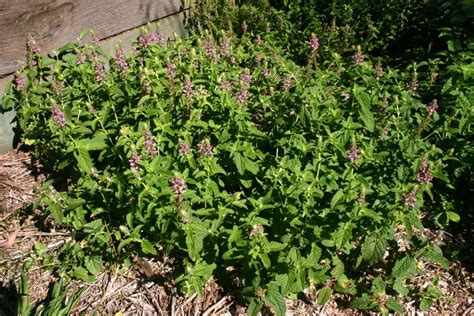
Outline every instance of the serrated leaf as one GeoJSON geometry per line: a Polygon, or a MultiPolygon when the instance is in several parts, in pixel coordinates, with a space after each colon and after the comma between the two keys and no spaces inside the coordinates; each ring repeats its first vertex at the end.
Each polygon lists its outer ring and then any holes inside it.
{"type": "Polygon", "coordinates": [[[286,312],[286,306],[285,301],[283,295],[279,292],[277,288],[272,287],[267,290],[267,293],[264,299],[267,304],[271,307],[274,313],[278,316],[284,316],[286,312]]]}
{"type": "Polygon", "coordinates": [[[388,309],[400,314],[404,315],[404,309],[400,303],[399,303],[394,299],[388,299],[385,304],[385,305],[388,309]]]}
{"type": "Polygon", "coordinates": [[[94,166],[91,158],[87,150],[86,150],[82,148],[78,148],[77,152],[74,154],[77,160],[79,169],[83,172],[89,174],[91,174],[94,166]]]}
{"type": "Polygon", "coordinates": [[[264,247],[264,251],[267,253],[278,251],[279,251],[283,250],[286,246],[285,244],[273,241],[270,242],[265,244],[264,247]]]}
{"type": "Polygon", "coordinates": [[[76,146],[81,149],[88,151],[101,150],[107,147],[106,141],[107,137],[104,133],[98,133],[92,138],[81,139],[77,141],[76,142],[76,146]]]}
{"type": "Polygon", "coordinates": [[[262,302],[254,298],[251,300],[246,312],[248,316],[257,316],[263,306],[262,302]]]}
{"type": "Polygon", "coordinates": [[[413,257],[407,256],[396,262],[394,267],[392,271],[392,276],[396,277],[397,278],[411,278],[415,276],[416,276],[417,270],[416,265],[416,261],[413,257]]]}
{"type": "Polygon", "coordinates": [[[331,201],[330,205],[331,209],[334,209],[339,202],[344,196],[344,194],[342,190],[340,190],[336,192],[332,198],[331,201]]]}
{"type": "Polygon", "coordinates": [[[366,238],[361,248],[363,259],[371,264],[379,262],[383,257],[384,253],[387,248],[387,244],[385,239],[381,236],[377,235],[375,236],[370,236],[366,238]]]}
{"type": "Polygon", "coordinates": [[[101,261],[100,257],[95,256],[89,257],[91,256],[87,256],[84,261],[86,268],[91,274],[96,275],[101,271],[101,261]]]}
{"type": "Polygon", "coordinates": [[[317,302],[319,305],[323,305],[327,303],[329,300],[332,294],[332,289],[328,287],[323,287],[319,292],[317,298],[317,302]]]}
{"type": "Polygon", "coordinates": [[[51,199],[49,198],[45,198],[44,201],[53,218],[59,225],[62,224],[63,220],[63,208],[51,199]]]}
{"type": "Polygon", "coordinates": [[[396,278],[393,287],[393,289],[399,293],[400,295],[405,296],[409,294],[409,290],[404,284],[404,279],[402,278],[396,278]]]}
{"type": "Polygon", "coordinates": [[[370,95],[363,91],[357,91],[356,89],[357,93],[356,92],[355,96],[360,105],[359,112],[360,117],[364,124],[366,129],[371,132],[375,131],[374,130],[375,123],[373,114],[370,108],[371,106],[371,102],[370,95]]]}
{"type": "Polygon", "coordinates": [[[452,86],[452,78],[449,78],[445,83],[442,88],[441,93],[441,94],[445,94],[452,86]]]}
{"type": "Polygon", "coordinates": [[[244,162],[242,158],[242,156],[239,152],[235,152],[233,156],[233,161],[236,166],[238,171],[240,175],[243,175],[245,171],[245,167],[244,162]]]}
{"type": "Polygon", "coordinates": [[[358,298],[351,303],[351,306],[357,309],[361,309],[364,310],[369,309],[373,307],[374,303],[372,298],[366,294],[363,294],[362,297],[358,298]]]}
{"type": "Polygon", "coordinates": [[[85,268],[79,266],[74,269],[71,274],[72,277],[82,280],[89,283],[94,281],[95,279],[95,277],[89,274],[85,268]]]}

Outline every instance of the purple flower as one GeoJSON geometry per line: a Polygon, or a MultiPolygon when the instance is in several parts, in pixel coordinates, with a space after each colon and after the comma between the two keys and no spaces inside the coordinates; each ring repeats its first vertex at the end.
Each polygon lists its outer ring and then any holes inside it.
{"type": "Polygon", "coordinates": [[[145,140],[144,143],[144,147],[146,151],[150,156],[154,156],[158,153],[157,146],[151,133],[152,132],[147,131],[144,135],[145,140]]]}
{"type": "Polygon", "coordinates": [[[264,233],[264,229],[262,225],[260,224],[254,224],[252,227],[252,229],[249,235],[249,237],[258,237],[263,235],[264,233]]]}
{"type": "Polygon", "coordinates": [[[427,105],[428,116],[432,116],[434,113],[438,111],[439,106],[437,100],[435,99],[427,105]]]}
{"type": "Polygon", "coordinates": [[[241,29],[245,32],[248,30],[248,26],[245,21],[241,24],[241,29]]]}
{"type": "Polygon", "coordinates": [[[383,76],[384,72],[384,70],[381,65],[377,65],[375,68],[375,73],[377,80],[381,77],[383,76]]]}
{"type": "Polygon", "coordinates": [[[191,149],[190,145],[186,142],[182,141],[180,141],[178,147],[179,145],[179,147],[178,151],[181,156],[186,156],[190,154],[192,150],[191,149]]]}
{"type": "Polygon", "coordinates": [[[220,46],[220,50],[223,55],[228,55],[230,52],[230,39],[226,38],[225,38],[221,40],[220,46]]]}
{"type": "Polygon", "coordinates": [[[171,181],[171,188],[174,194],[178,201],[182,201],[183,199],[184,194],[186,191],[186,184],[184,179],[179,176],[176,175],[171,181]]]}
{"type": "Polygon", "coordinates": [[[248,90],[243,88],[236,93],[237,103],[241,104],[245,104],[248,100],[249,96],[248,90]]]}
{"type": "Polygon", "coordinates": [[[251,75],[249,70],[247,69],[246,69],[242,71],[240,75],[240,80],[242,81],[242,85],[245,86],[249,86],[252,79],[252,75],[251,75]]]}
{"type": "Polygon", "coordinates": [[[232,82],[228,80],[223,80],[219,87],[221,90],[226,91],[230,91],[232,88],[232,82]]]}
{"type": "Polygon", "coordinates": [[[140,80],[140,84],[143,90],[147,91],[148,93],[150,90],[150,84],[146,77],[145,73],[144,72],[140,72],[138,75],[138,77],[140,80]]]}
{"type": "Polygon", "coordinates": [[[433,177],[429,164],[428,160],[425,157],[422,161],[419,172],[418,173],[416,179],[422,184],[428,184],[432,182],[433,177]]]}
{"type": "Polygon", "coordinates": [[[291,75],[287,75],[289,76],[286,76],[281,86],[281,89],[286,92],[293,86],[293,76],[291,75]]]}
{"type": "Polygon", "coordinates": [[[220,59],[219,52],[218,54],[217,50],[213,41],[209,39],[205,39],[204,42],[205,49],[206,53],[210,56],[212,60],[216,61],[220,59]]]}
{"type": "Polygon", "coordinates": [[[86,60],[86,57],[81,51],[77,56],[76,64],[78,65],[82,65],[85,64],[86,60]]]}
{"type": "Polygon", "coordinates": [[[189,99],[190,99],[194,96],[194,92],[193,89],[194,85],[191,80],[192,79],[186,79],[184,85],[183,83],[182,91],[183,95],[184,95],[189,99]]]}
{"type": "Polygon", "coordinates": [[[269,75],[270,76],[269,70],[266,66],[262,71],[263,76],[268,79],[269,75]]]}
{"type": "Polygon", "coordinates": [[[264,41],[261,39],[260,35],[257,35],[256,42],[256,44],[260,46],[263,45],[264,41]]]}
{"type": "Polygon", "coordinates": [[[53,121],[59,125],[62,129],[66,124],[66,120],[64,112],[58,107],[54,107],[52,110],[52,117],[53,121]]]}
{"type": "Polygon", "coordinates": [[[18,91],[23,90],[24,86],[25,88],[26,80],[26,76],[22,74],[17,73],[16,75],[15,73],[15,89],[18,91]]]}
{"type": "Polygon", "coordinates": [[[407,86],[408,90],[412,92],[413,93],[414,93],[418,90],[419,86],[419,83],[417,79],[413,79],[407,86]]]}
{"type": "Polygon", "coordinates": [[[318,51],[320,47],[320,42],[319,38],[314,35],[311,35],[308,45],[309,45],[309,49],[310,49],[312,53],[314,53],[318,51]]]}
{"type": "Polygon", "coordinates": [[[257,53],[255,56],[255,62],[258,63],[260,62],[262,58],[260,54],[257,53]]]}
{"type": "Polygon", "coordinates": [[[30,53],[40,53],[41,51],[40,47],[38,46],[34,37],[30,32],[27,36],[27,44],[26,42],[27,47],[27,51],[30,53]]]}
{"type": "Polygon", "coordinates": [[[403,204],[408,207],[410,208],[414,208],[417,201],[416,194],[417,193],[413,190],[411,191],[405,195],[403,204]]]}
{"type": "Polygon", "coordinates": [[[352,60],[354,64],[360,64],[364,61],[365,57],[361,52],[357,52],[353,57],[352,60]]]}
{"type": "Polygon", "coordinates": [[[203,141],[199,142],[197,146],[199,150],[201,155],[205,157],[209,157],[214,155],[214,148],[210,143],[208,140],[201,140],[203,141]]]}
{"type": "Polygon", "coordinates": [[[160,32],[153,31],[146,34],[143,34],[139,36],[139,41],[142,46],[146,48],[147,48],[152,44],[163,45],[165,40],[163,34],[160,32]]]}
{"type": "Polygon", "coordinates": [[[130,168],[134,169],[135,170],[141,170],[141,169],[138,165],[139,162],[142,161],[142,156],[135,152],[132,155],[132,156],[128,161],[130,168]]]}
{"type": "Polygon", "coordinates": [[[170,81],[174,79],[175,77],[175,72],[177,68],[175,65],[169,62],[167,62],[166,67],[166,72],[168,77],[170,81]]]}
{"type": "Polygon", "coordinates": [[[105,74],[105,69],[103,65],[104,64],[98,63],[100,62],[95,62],[94,66],[95,68],[95,73],[96,79],[98,82],[102,82],[105,80],[106,72],[105,74]]]}
{"type": "Polygon", "coordinates": [[[125,59],[124,55],[124,51],[122,47],[120,46],[116,48],[115,57],[116,55],[115,63],[120,69],[124,71],[128,69],[128,64],[125,59]]]}
{"type": "Polygon", "coordinates": [[[351,148],[347,150],[346,155],[347,153],[347,157],[350,162],[354,162],[359,158],[360,154],[360,150],[355,143],[351,146],[351,148]]]}

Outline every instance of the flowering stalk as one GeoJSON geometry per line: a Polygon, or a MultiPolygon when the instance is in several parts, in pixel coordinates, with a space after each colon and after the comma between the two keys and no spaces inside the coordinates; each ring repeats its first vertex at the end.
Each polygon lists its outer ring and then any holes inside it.
{"type": "Polygon", "coordinates": [[[62,128],[66,125],[66,120],[64,112],[58,107],[54,107],[52,110],[52,120],[56,123],[62,128]]]}
{"type": "Polygon", "coordinates": [[[197,146],[199,150],[201,155],[205,157],[209,157],[214,155],[214,148],[210,143],[208,140],[203,140],[199,142],[197,146]]]}

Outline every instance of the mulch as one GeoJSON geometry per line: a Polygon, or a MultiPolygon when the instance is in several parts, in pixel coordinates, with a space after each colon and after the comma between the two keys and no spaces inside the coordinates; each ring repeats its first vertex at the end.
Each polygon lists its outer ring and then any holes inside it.
{"type": "MultiPolygon", "coordinates": [[[[14,150],[0,156],[0,316],[15,313],[19,298],[18,292],[22,268],[26,261],[33,260],[33,266],[29,271],[29,298],[31,303],[38,304],[45,300],[50,286],[58,280],[58,276],[46,267],[40,265],[35,247],[40,243],[46,247],[48,254],[54,255],[61,246],[72,239],[69,231],[55,229],[53,225],[44,225],[45,218],[30,207],[35,199],[38,189],[46,178],[39,170],[41,169],[28,152],[14,150]]],[[[174,258],[163,257],[158,260],[132,258],[133,264],[127,268],[120,267],[100,273],[93,284],[71,280],[68,289],[82,289],[83,293],[73,311],[74,315],[85,314],[108,315],[177,315],[245,315],[246,307],[229,295],[212,279],[205,285],[203,297],[182,295],[178,292],[174,284],[172,276],[174,258]]],[[[447,269],[425,262],[420,262],[424,267],[423,273],[409,281],[414,286],[424,290],[430,286],[435,278],[439,278],[439,286],[442,296],[428,311],[421,312],[416,309],[418,302],[412,301],[402,302],[407,315],[474,315],[474,274],[460,262],[453,262],[447,269]]],[[[287,300],[287,315],[357,315],[362,314],[351,309],[342,307],[348,305],[347,298],[341,295],[333,295],[330,301],[323,306],[319,305],[315,302],[316,293],[307,293],[307,299],[295,301],[287,300]]],[[[457,239],[431,227],[424,233],[444,238],[457,239]]]]}

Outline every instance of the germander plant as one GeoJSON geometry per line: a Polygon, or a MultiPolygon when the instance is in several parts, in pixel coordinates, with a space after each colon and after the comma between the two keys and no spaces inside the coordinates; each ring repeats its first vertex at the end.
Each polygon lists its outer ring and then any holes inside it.
{"type": "MultiPolygon", "coordinates": [[[[91,282],[104,265],[129,264],[131,255],[152,256],[172,255],[177,258],[176,280],[182,291],[202,293],[202,287],[213,275],[221,284],[248,301],[250,315],[266,307],[281,315],[285,313],[284,297],[294,298],[302,292],[317,296],[318,303],[324,304],[334,292],[354,295],[354,307],[403,312],[400,302],[418,295],[409,280],[419,273],[426,262],[446,264],[440,248],[423,235],[422,211],[430,211],[428,202],[433,200],[433,182],[450,180],[444,173],[455,152],[443,152],[433,143],[433,138],[455,133],[450,129],[458,123],[462,133],[470,133],[471,110],[464,102],[465,94],[453,87],[453,80],[446,83],[442,94],[419,96],[417,84],[427,84],[416,65],[407,70],[391,69],[359,51],[347,59],[335,53],[322,64],[318,58],[320,45],[314,33],[307,41],[308,67],[296,66],[265,34],[244,33],[240,39],[230,32],[222,32],[166,42],[158,31],[145,29],[135,44],[135,52],[126,56],[119,45],[114,56],[106,56],[94,42],[68,44],[48,57],[40,53],[30,38],[28,65],[18,73],[3,102],[5,108],[15,108],[24,144],[30,145],[53,177],[43,185],[43,194],[35,205],[53,217],[57,225],[66,226],[74,232],[74,239],[61,250],[62,271],[91,282]]],[[[460,219],[454,211],[442,209],[447,221],[460,219]]]]}

